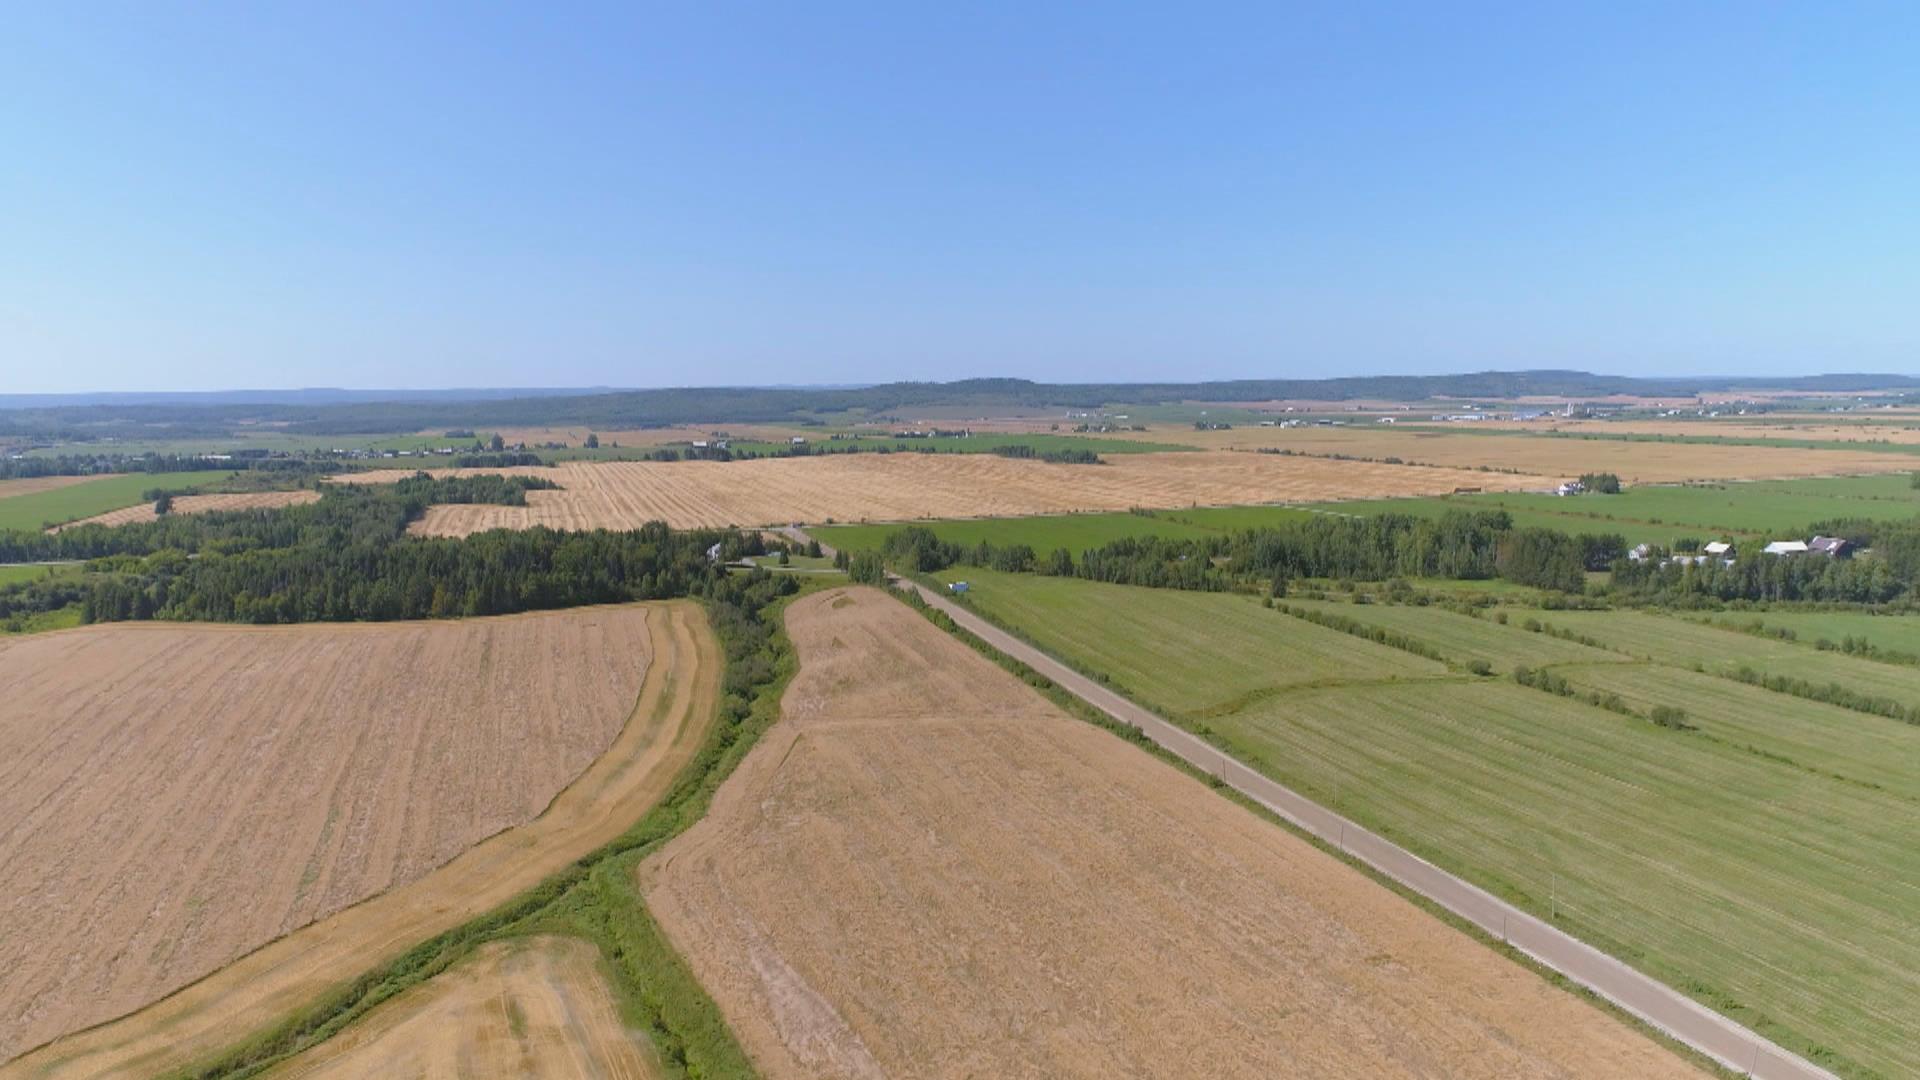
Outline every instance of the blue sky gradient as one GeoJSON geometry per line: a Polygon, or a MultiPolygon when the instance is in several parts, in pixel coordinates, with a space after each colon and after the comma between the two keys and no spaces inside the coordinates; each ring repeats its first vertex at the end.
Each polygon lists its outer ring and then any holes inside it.
{"type": "Polygon", "coordinates": [[[1652,374],[1920,371],[1920,7],[1909,5],[1667,4],[1162,5],[517,5],[129,5],[19,5],[0,34],[0,392],[317,386],[662,385],[879,381],[998,374],[1067,381],[1276,377],[1546,367],[1652,374]]]}

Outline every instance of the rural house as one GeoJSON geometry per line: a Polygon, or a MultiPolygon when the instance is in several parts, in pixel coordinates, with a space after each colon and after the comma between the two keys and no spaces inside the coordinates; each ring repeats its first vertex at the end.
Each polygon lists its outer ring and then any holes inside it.
{"type": "Polygon", "coordinates": [[[1852,546],[1850,542],[1840,537],[1815,536],[1809,543],[1808,547],[1811,553],[1824,555],[1830,558],[1842,558],[1850,555],[1852,546]]]}

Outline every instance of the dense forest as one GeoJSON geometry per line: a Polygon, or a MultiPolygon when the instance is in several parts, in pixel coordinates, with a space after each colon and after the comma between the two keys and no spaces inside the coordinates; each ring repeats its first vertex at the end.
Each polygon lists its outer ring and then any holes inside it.
{"type": "Polygon", "coordinates": [[[729,530],[671,531],[659,522],[628,532],[495,531],[457,540],[410,537],[406,529],[430,504],[472,502],[524,504],[526,491],[552,485],[539,478],[488,476],[436,480],[422,475],[391,485],[329,486],[314,504],[274,510],[164,516],[153,522],[114,527],[88,526],[53,534],[0,532],[0,561],[92,558],[87,575],[16,585],[0,593],[0,617],[79,604],[84,621],[183,619],[264,623],[400,619],[476,615],[702,594],[727,572],[708,552],[717,544],[724,560],[765,551],[761,537],[729,530]]]}
{"type": "Polygon", "coordinates": [[[1575,592],[1584,588],[1586,570],[1602,568],[1625,554],[1625,539],[1614,534],[1574,536],[1548,529],[1516,529],[1505,511],[1452,511],[1436,519],[1392,514],[1367,517],[1320,516],[1206,539],[1123,538],[1077,555],[1063,548],[1042,556],[1026,546],[963,545],[942,541],[927,527],[910,527],[889,535],[881,552],[889,563],[908,572],[928,572],[961,563],[1014,572],[1036,572],[1115,583],[1198,590],[1226,590],[1259,584],[1282,596],[1291,580],[1302,578],[1378,581],[1402,577],[1503,578],[1523,584],[1575,592]]]}

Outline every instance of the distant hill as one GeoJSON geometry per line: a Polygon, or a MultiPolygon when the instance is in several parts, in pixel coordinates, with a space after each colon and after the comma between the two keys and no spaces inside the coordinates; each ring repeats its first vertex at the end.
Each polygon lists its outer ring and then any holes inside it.
{"type": "Polygon", "coordinates": [[[1249,402],[1282,399],[1491,400],[1530,396],[1593,398],[1614,395],[1677,396],[1742,390],[1847,392],[1920,388],[1920,377],[1838,373],[1785,378],[1712,377],[1647,379],[1555,369],[1426,376],[1382,376],[1185,383],[1048,384],[1010,378],[982,378],[945,382],[905,382],[853,387],[726,387],[637,390],[479,389],[428,391],[317,390],[158,394],[0,396],[0,434],[104,433],[167,426],[175,432],[210,431],[245,420],[273,422],[298,433],[335,434],[431,429],[439,427],[586,426],[607,430],[681,423],[807,422],[822,414],[885,414],[925,407],[1061,409],[1190,401],[1249,402]]]}

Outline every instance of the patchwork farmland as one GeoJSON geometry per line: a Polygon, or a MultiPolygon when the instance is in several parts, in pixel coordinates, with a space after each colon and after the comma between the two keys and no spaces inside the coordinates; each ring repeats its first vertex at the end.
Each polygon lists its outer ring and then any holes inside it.
{"type": "Polygon", "coordinates": [[[0,642],[0,671],[17,691],[0,704],[5,819],[18,823],[0,852],[5,895],[18,898],[0,922],[0,957],[15,976],[5,986],[5,1057],[59,1035],[66,1037],[0,1069],[5,1075],[78,1076],[179,1064],[236,1040],[399,951],[500,903],[625,829],[659,795],[705,736],[717,674],[701,618],[685,605],[647,605],[429,624],[261,629],[137,625],[91,628],[0,642]],[[126,872],[134,850],[143,870],[126,872]]]}
{"type": "MultiPolygon", "coordinates": [[[[309,504],[319,500],[321,492],[311,489],[176,496],[172,499],[170,513],[185,514],[226,511],[262,510],[309,504]]],[[[55,530],[90,525],[116,526],[158,520],[152,502],[141,503],[56,526],[55,530]]]]}
{"type": "Polygon", "coordinates": [[[1919,859],[1908,839],[1920,821],[1914,797],[1920,726],[1761,689],[1711,672],[1740,665],[1920,699],[1920,669],[1861,660],[1649,613],[1500,610],[1508,624],[1433,608],[1296,602],[1420,640],[1454,663],[1421,676],[1377,664],[1379,645],[1350,636],[1352,657],[1288,668],[1251,664],[1245,678],[1222,685],[1208,679],[1219,665],[1202,650],[1166,649],[1167,635],[1204,633],[1215,657],[1283,656],[1304,627],[1331,633],[1240,595],[1178,593],[966,568],[969,604],[1057,655],[1211,737],[1236,758],[1848,1076],[1907,1076],[1920,1065],[1904,1019],[1920,1006],[1919,859]],[[1499,670],[1542,665],[1571,683],[1573,698],[1461,670],[1476,658],[1499,670]],[[1600,648],[1525,630],[1526,620],[1592,637],[1600,648]],[[1648,722],[1656,705],[1680,710],[1679,729],[1648,722]],[[1586,693],[1618,696],[1620,711],[1587,704],[1586,693]]]}
{"type": "MultiPolygon", "coordinates": [[[[649,520],[663,520],[673,527],[1026,515],[1072,511],[1320,500],[1345,496],[1446,493],[1461,487],[1519,487],[1547,483],[1538,477],[1248,454],[1164,453],[1118,455],[1100,465],[1066,465],[985,455],[902,454],[837,455],[730,462],[659,462],[566,463],[551,469],[505,470],[553,479],[563,490],[529,492],[526,507],[454,505],[432,507],[416,529],[424,535],[458,536],[493,528],[635,528],[649,520]]],[[[413,474],[398,470],[343,477],[357,482],[379,482],[413,474]]]]}
{"type": "Polygon", "coordinates": [[[783,717],[721,790],[706,818],[639,869],[649,907],[717,1001],[763,1075],[1202,1074],[1547,1075],[1686,1076],[1693,1069],[1645,1037],[1506,961],[1290,834],[1274,828],[1122,740],[1062,714],[1042,698],[897,602],[871,590],[832,590],[796,602],[787,623],[802,665],[783,702],[783,717]]]}

